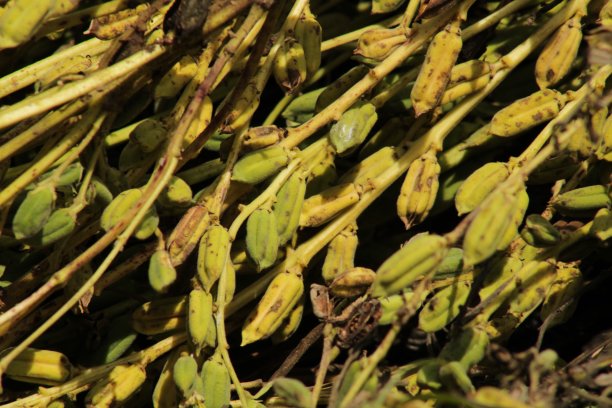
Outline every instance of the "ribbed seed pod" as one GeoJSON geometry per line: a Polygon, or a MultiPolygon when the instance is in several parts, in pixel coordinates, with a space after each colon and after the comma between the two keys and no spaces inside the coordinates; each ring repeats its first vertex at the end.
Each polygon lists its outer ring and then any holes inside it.
{"type": "Polygon", "coordinates": [[[66,237],[72,233],[76,226],[76,215],[72,209],[68,208],[61,208],[52,212],[42,229],[34,238],[30,240],[34,245],[43,246],[48,246],[66,237]]]}
{"type": "Polygon", "coordinates": [[[481,76],[468,81],[458,83],[452,86],[449,85],[445,90],[440,101],[439,105],[444,105],[448,103],[453,102],[463,97],[471,94],[479,90],[484,88],[490,81],[491,77],[487,74],[481,76]]]}
{"type": "Polygon", "coordinates": [[[463,263],[463,249],[454,247],[449,249],[446,255],[439,266],[437,270],[434,278],[437,280],[444,279],[458,275],[462,271],[463,263]]]}
{"type": "Polygon", "coordinates": [[[186,351],[186,346],[179,346],[178,348],[174,349],[166,360],[162,369],[162,371],[157,381],[152,394],[152,402],[154,408],[172,408],[178,405],[179,396],[173,378],[173,372],[174,364],[183,352],[186,351]]]}
{"type": "Polygon", "coordinates": [[[195,346],[198,351],[206,344],[206,338],[209,331],[209,325],[214,325],[213,308],[213,299],[211,294],[201,289],[194,289],[189,293],[188,297],[187,328],[190,340],[195,346]]]}
{"type": "Polygon", "coordinates": [[[53,186],[40,186],[28,192],[24,199],[19,206],[13,218],[12,226],[14,235],[16,239],[20,240],[34,237],[37,233],[41,231],[47,222],[54,208],[56,196],[53,186]]]}
{"type": "MultiPolygon", "coordinates": [[[[114,198],[112,202],[106,207],[100,218],[100,224],[103,229],[107,231],[111,229],[136,203],[142,196],[142,190],[138,189],[130,189],[124,191],[114,198]]],[[[143,240],[149,238],[155,231],[159,222],[159,218],[153,205],[146,213],[143,219],[134,232],[134,236],[138,239],[143,240]]]]}
{"type": "Polygon", "coordinates": [[[183,207],[188,206],[192,203],[193,194],[190,186],[185,181],[178,177],[172,176],[168,183],[158,198],[159,203],[166,207],[183,207]]]}
{"type": "Polygon", "coordinates": [[[159,81],[154,88],[154,99],[158,100],[162,98],[175,98],[181,90],[196,74],[198,67],[196,60],[191,55],[186,55],[174,64],[159,81]]]}
{"type": "Polygon", "coordinates": [[[442,329],[456,318],[466,301],[471,289],[471,282],[462,282],[458,281],[437,292],[424,306],[419,315],[419,328],[426,332],[435,332],[442,329]]]}
{"type": "Polygon", "coordinates": [[[325,88],[317,97],[315,107],[315,112],[319,112],[336,100],[342,95],[351,87],[366,75],[369,70],[365,65],[360,65],[350,69],[325,88]]]}
{"type": "Polygon", "coordinates": [[[272,335],[280,326],[284,320],[291,312],[300,299],[304,291],[304,286],[302,276],[300,270],[289,270],[281,273],[274,278],[255,309],[246,320],[242,330],[242,346],[249,344],[261,339],[264,339],[272,335]]]}
{"type": "Polygon", "coordinates": [[[88,406],[103,407],[110,407],[114,405],[120,405],[131,397],[142,385],[146,379],[146,373],[143,367],[137,364],[120,365],[113,368],[107,377],[98,382],[88,393],[85,399],[88,406]]]}
{"type": "Polygon", "coordinates": [[[270,208],[258,208],[248,217],[246,228],[246,239],[247,251],[257,266],[260,271],[273,265],[277,258],[279,243],[279,234],[278,234],[276,217],[270,208]]]}
{"type": "Polygon", "coordinates": [[[489,162],[472,173],[460,186],[455,197],[455,205],[460,216],[461,215],[470,212],[478,206],[495,188],[499,184],[509,177],[510,172],[507,164],[502,162],[489,162]]]}
{"type": "Polygon", "coordinates": [[[467,82],[488,74],[491,72],[491,65],[487,62],[480,60],[470,60],[454,66],[451,71],[448,86],[449,88],[463,82],[467,82]]]}
{"type": "Polygon", "coordinates": [[[301,299],[293,309],[290,314],[286,317],[278,329],[274,333],[271,337],[272,343],[277,344],[283,342],[290,338],[297,330],[301,322],[304,310],[305,297],[302,295],[301,299]]]}
{"type": "Polygon", "coordinates": [[[358,243],[357,230],[356,224],[351,224],[333,238],[328,246],[326,256],[322,268],[322,276],[326,283],[330,283],[338,276],[354,266],[354,259],[358,243]]]}
{"type": "Polygon", "coordinates": [[[363,267],[352,267],[344,272],[335,277],[335,278],[330,285],[330,290],[333,295],[346,298],[351,297],[358,296],[366,292],[376,277],[376,273],[371,269],[363,267]]]}
{"type": "Polygon", "coordinates": [[[448,249],[448,244],[445,238],[437,235],[432,235],[425,233],[416,235],[384,262],[377,271],[377,276],[372,286],[372,296],[377,297],[382,297],[391,295],[409,287],[414,282],[418,279],[422,278],[434,273],[442,261],[448,249]]]}
{"type": "Polygon", "coordinates": [[[287,37],[276,54],[273,64],[273,74],[279,86],[286,92],[291,93],[296,91],[307,78],[307,64],[305,52],[302,44],[292,37],[287,37]]]}
{"type": "Polygon", "coordinates": [[[487,259],[496,252],[507,231],[512,225],[515,209],[518,199],[515,194],[502,190],[495,191],[485,207],[481,207],[469,226],[465,234],[463,245],[464,255],[464,263],[467,265],[475,265],[487,259]]]}
{"type": "Polygon", "coordinates": [[[492,117],[490,132],[495,135],[505,137],[513,136],[521,132],[554,118],[559,112],[565,103],[567,98],[562,94],[556,91],[548,89],[543,89],[516,101],[499,111],[492,117]]]}
{"type": "Polygon", "coordinates": [[[335,217],[339,212],[359,201],[360,196],[359,189],[352,183],[346,183],[329,188],[321,192],[306,199],[303,204],[299,222],[299,225],[303,227],[316,227],[321,225],[335,217]]]}
{"type": "Polygon", "coordinates": [[[273,125],[268,126],[261,126],[249,128],[243,137],[242,144],[247,151],[252,151],[265,148],[276,144],[282,140],[286,136],[287,130],[273,125]]]}
{"type": "Polygon", "coordinates": [[[593,185],[585,187],[578,188],[559,195],[553,202],[553,206],[563,214],[571,215],[592,212],[601,208],[610,208],[612,205],[612,200],[609,186],[599,185],[593,185]]]}
{"type": "Polygon", "coordinates": [[[35,3],[20,1],[11,1],[5,5],[0,16],[0,50],[10,48],[14,48],[27,41],[35,34],[38,29],[52,14],[51,12],[56,1],[48,0],[42,0],[35,3]]]}
{"type": "Polygon", "coordinates": [[[508,312],[516,317],[518,322],[522,322],[534,310],[542,303],[543,299],[542,294],[547,292],[555,277],[555,265],[545,261],[546,265],[542,264],[536,273],[530,275],[528,280],[524,281],[517,281],[516,288],[507,301],[508,312]]]}
{"type": "Polygon", "coordinates": [[[463,44],[461,37],[460,20],[455,20],[434,36],[428,48],[425,59],[411,92],[410,98],[417,117],[435,108],[439,103],[449,82],[451,73],[463,44]]]}
{"type": "Polygon", "coordinates": [[[254,83],[250,82],[244,89],[231,112],[228,115],[221,129],[223,133],[233,133],[247,124],[250,120],[253,114],[259,105],[260,99],[260,92],[254,83]]]}
{"type": "Polygon", "coordinates": [[[249,153],[241,158],[234,167],[232,173],[232,180],[243,182],[249,184],[256,184],[264,180],[279,171],[282,167],[286,166],[290,159],[289,154],[282,146],[277,145],[265,149],[259,150],[249,153]]]}
{"type": "Polygon", "coordinates": [[[294,34],[296,39],[302,46],[305,58],[307,78],[312,78],[319,68],[321,61],[321,52],[322,30],[321,26],[311,12],[308,3],[296,24],[294,34]]]}
{"type": "Polygon", "coordinates": [[[151,287],[156,291],[160,293],[165,293],[168,289],[175,281],[177,277],[177,274],[175,269],[171,262],[170,257],[167,251],[163,249],[159,249],[154,252],[149,261],[148,276],[151,287]]]}
{"type": "Polygon", "coordinates": [[[297,229],[299,224],[299,220],[306,193],[306,181],[304,176],[297,171],[290,176],[277,193],[275,202],[273,206],[273,211],[275,215],[279,241],[279,245],[283,245],[289,241],[293,236],[297,229]]]}
{"type": "Polygon", "coordinates": [[[366,186],[379,176],[396,162],[397,158],[397,155],[393,147],[383,147],[364,159],[352,168],[343,174],[338,181],[339,184],[346,183],[354,183],[359,185],[366,186]]]}
{"type": "Polygon", "coordinates": [[[186,132],[183,139],[183,147],[187,147],[194,141],[196,137],[206,129],[211,120],[213,108],[211,99],[206,95],[198,107],[197,111],[186,132]]]}
{"type": "MultiPolygon", "coordinates": [[[[23,352],[18,355],[8,366],[5,370],[4,374],[8,377],[17,381],[46,385],[56,385],[65,382],[72,374],[73,368],[67,357],[63,354],[55,351],[30,348],[26,348],[23,352]]],[[[13,348],[9,348],[2,352],[0,357],[10,352],[13,348]]]]}
{"type": "Polygon", "coordinates": [[[545,295],[539,317],[543,320],[551,319],[548,322],[548,328],[565,322],[571,317],[577,305],[578,297],[583,287],[583,277],[579,268],[572,264],[557,262],[555,276],[553,281],[545,295]]]}
{"type": "Polygon", "coordinates": [[[530,245],[537,247],[546,247],[554,245],[560,241],[561,235],[557,229],[545,218],[538,214],[530,214],[525,221],[525,226],[521,232],[521,237],[530,245]]]}
{"type": "Polygon", "coordinates": [[[513,212],[511,221],[509,225],[497,246],[497,250],[500,251],[506,249],[519,233],[518,228],[522,223],[529,204],[529,196],[524,186],[515,194],[516,198],[515,207],[513,212]]]}
{"type": "Polygon", "coordinates": [[[173,367],[173,379],[178,389],[186,396],[187,396],[197,376],[198,365],[195,359],[189,355],[183,355],[177,359],[173,367]]]}
{"type": "MultiPolygon", "coordinates": [[[[402,293],[379,298],[382,314],[378,321],[378,326],[389,325],[398,317],[398,312],[406,308],[407,305],[413,303],[414,292],[407,290],[402,293]]],[[[430,292],[428,289],[423,290],[419,299],[414,303],[415,310],[419,309],[428,296],[430,292]]]]}
{"type": "Polygon", "coordinates": [[[459,362],[464,369],[468,370],[474,365],[481,361],[485,354],[485,351],[489,343],[489,338],[486,332],[483,328],[477,326],[462,329],[457,336],[453,338],[444,346],[440,352],[439,357],[446,360],[459,362]]]}
{"type": "Polygon", "coordinates": [[[548,88],[555,85],[566,76],[576,58],[582,38],[581,24],[580,22],[582,15],[577,13],[575,16],[564,23],[555,33],[543,49],[536,62],[535,69],[535,78],[538,85],[541,89],[548,88]]]}
{"type": "Polygon", "coordinates": [[[324,152],[309,164],[309,172],[307,178],[306,198],[319,193],[336,184],[338,177],[334,162],[335,154],[334,149],[330,147],[324,150],[324,152]]]}
{"type": "Polygon", "coordinates": [[[185,295],[180,297],[166,298],[145,303],[135,310],[132,315],[132,324],[134,329],[139,333],[147,335],[151,335],[163,333],[182,328],[185,326],[187,311],[187,303],[185,295]]]}
{"type": "Polygon", "coordinates": [[[329,137],[330,142],[338,154],[348,153],[363,142],[377,121],[376,107],[370,103],[366,103],[355,106],[344,112],[339,120],[330,128],[329,137]]]}
{"type": "Polygon", "coordinates": [[[368,30],[359,37],[358,43],[354,53],[361,56],[378,61],[382,60],[392,53],[396,48],[407,41],[407,38],[403,27],[398,27],[397,28],[389,29],[385,28],[368,30]]]}
{"type": "Polygon", "coordinates": [[[201,372],[201,378],[203,382],[203,391],[204,401],[206,408],[223,408],[229,406],[230,402],[231,384],[230,376],[222,357],[220,351],[216,351],[211,357],[204,362],[201,372]]]}
{"type": "Polygon", "coordinates": [[[218,224],[209,227],[201,238],[198,251],[197,274],[199,282],[206,291],[209,292],[221,274],[227,262],[230,243],[230,238],[229,233],[226,228],[218,224]]]}
{"type": "Polygon", "coordinates": [[[439,186],[439,176],[441,169],[439,165],[434,151],[429,151],[411,164],[406,175],[397,200],[397,212],[405,227],[407,229],[414,225],[421,223],[427,216],[435,201],[439,186]]]}
{"type": "Polygon", "coordinates": [[[163,123],[158,120],[152,119],[145,119],[138,124],[132,131],[129,136],[130,141],[139,148],[142,152],[151,153],[157,149],[167,138],[167,130],[163,124],[163,123]]]}

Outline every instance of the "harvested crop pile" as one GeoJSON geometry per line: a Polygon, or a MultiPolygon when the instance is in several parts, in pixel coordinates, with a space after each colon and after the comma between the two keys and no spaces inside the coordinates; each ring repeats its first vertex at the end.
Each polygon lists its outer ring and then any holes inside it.
{"type": "Polygon", "coordinates": [[[0,401],[2,407],[339,407],[612,407],[611,243],[612,231],[612,91],[612,2],[604,0],[150,0],[5,0],[0,3],[0,401]]]}

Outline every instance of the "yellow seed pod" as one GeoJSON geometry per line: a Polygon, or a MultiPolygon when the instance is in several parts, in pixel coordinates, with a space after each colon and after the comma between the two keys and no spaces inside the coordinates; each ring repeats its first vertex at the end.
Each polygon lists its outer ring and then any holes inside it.
{"type": "Polygon", "coordinates": [[[529,204],[529,196],[525,188],[521,188],[516,194],[517,198],[511,221],[509,225],[497,246],[497,251],[505,250],[518,235],[518,228],[522,223],[529,204]]]}
{"type": "Polygon", "coordinates": [[[435,201],[439,186],[439,176],[441,169],[436,156],[435,152],[430,150],[418,159],[412,162],[404,179],[397,201],[397,212],[405,227],[407,229],[414,225],[421,223],[427,216],[435,201]]]}
{"type": "Polygon", "coordinates": [[[260,98],[260,92],[257,87],[253,82],[249,82],[240,95],[234,107],[228,115],[221,129],[222,133],[233,133],[244,126],[248,123],[259,104],[260,98]]]}
{"type": "Polygon", "coordinates": [[[149,118],[138,123],[136,127],[130,132],[129,137],[130,141],[140,148],[141,152],[150,153],[154,151],[163,143],[167,136],[167,131],[162,122],[149,118]]]}
{"type": "Polygon", "coordinates": [[[202,101],[198,108],[194,118],[191,122],[187,131],[184,136],[183,141],[183,148],[185,148],[191,144],[195,140],[198,135],[204,131],[211,121],[213,108],[212,101],[207,95],[202,101]]]}
{"type": "Polygon", "coordinates": [[[328,246],[326,256],[322,268],[322,276],[327,283],[331,283],[336,277],[354,267],[354,259],[358,243],[357,228],[357,224],[351,224],[333,238],[328,246]]]}
{"type": "Polygon", "coordinates": [[[145,303],[136,309],[132,315],[132,324],[134,329],[139,333],[147,335],[151,335],[163,333],[185,327],[185,317],[187,313],[187,301],[185,296],[176,297],[161,299],[145,303]]]}
{"type": "Polygon", "coordinates": [[[555,265],[551,263],[546,263],[546,265],[542,264],[542,267],[537,269],[537,272],[529,276],[529,280],[520,282],[514,291],[510,296],[507,302],[508,312],[517,317],[518,322],[521,322],[542,303],[543,299],[542,293],[547,293],[555,277],[555,265]]]}
{"type": "Polygon", "coordinates": [[[273,73],[276,80],[279,85],[285,92],[292,93],[296,91],[307,78],[307,64],[305,51],[301,43],[294,38],[288,37],[282,44],[275,57],[273,64],[273,73]]]}
{"type": "Polygon", "coordinates": [[[449,81],[453,67],[462,48],[462,44],[460,24],[460,20],[455,20],[434,36],[430,45],[429,45],[425,59],[411,92],[410,98],[417,117],[435,108],[439,103],[443,95],[449,81]]]}
{"type": "Polygon", "coordinates": [[[479,207],[478,212],[470,224],[465,234],[463,245],[464,255],[464,263],[467,265],[475,265],[487,259],[494,254],[507,234],[507,231],[512,225],[518,198],[514,193],[503,190],[497,190],[492,193],[492,197],[487,201],[487,205],[483,207],[479,207]]]}
{"type": "Polygon", "coordinates": [[[164,98],[175,98],[179,93],[189,82],[196,74],[198,67],[197,61],[190,55],[184,56],[171,67],[155,86],[153,93],[155,101],[164,98]]]}
{"type": "Polygon", "coordinates": [[[286,137],[287,130],[273,125],[267,126],[250,127],[243,136],[242,143],[243,147],[248,151],[252,151],[265,148],[276,144],[286,137]]]}
{"type": "Polygon", "coordinates": [[[472,173],[460,186],[455,197],[455,205],[459,215],[470,212],[478,206],[495,188],[499,184],[504,181],[508,177],[510,173],[508,165],[502,162],[489,162],[472,173]]]}
{"type": "Polygon", "coordinates": [[[583,288],[584,282],[582,274],[579,268],[575,265],[558,262],[556,268],[554,279],[545,295],[539,317],[543,320],[550,319],[548,322],[548,328],[565,322],[571,317],[577,305],[578,296],[583,288]]]}
{"type": "Polygon", "coordinates": [[[151,287],[156,291],[160,293],[166,292],[170,286],[175,282],[177,275],[176,271],[171,262],[169,255],[166,250],[161,249],[154,252],[149,261],[148,276],[151,287]]]}
{"type": "Polygon", "coordinates": [[[382,60],[392,53],[396,48],[407,41],[407,40],[403,27],[396,27],[398,28],[388,29],[386,28],[369,30],[363,33],[359,38],[357,47],[354,53],[358,55],[378,61],[382,60]]]}
{"type": "Polygon", "coordinates": [[[159,196],[158,200],[164,207],[184,207],[189,206],[192,201],[193,195],[191,188],[184,180],[176,176],[172,176],[164,189],[159,196]]]}
{"type": "Polygon", "coordinates": [[[227,262],[230,243],[230,238],[229,233],[226,228],[218,224],[209,227],[201,238],[198,251],[197,272],[197,276],[200,283],[208,293],[220,276],[227,262]]]}
{"type": "Polygon", "coordinates": [[[164,363],[161,373],[157,381],[152,394],[152,402],[154,408],[169,408],[178,406],[178,391],[173,378],[173,370],[175,363],[182,353],[186,351],[187,346],[179,346],[178,348],[174,349],[164,363]]]}
{"type": "Polygon", "coordinates": [[[591,235],[604,242],[612,237],[612,211],[607,208],[601,208],[596,214],[593,220],[592,226],[589,232],[591,235]]]}
{"type": "Polygon", "coordinates": [[[56,2],[53,0],[38,0],[35,2],[28,0],[12,0],[5,5],[0,14],[0,49],[14,48],[27,41],[34,36],[45,20],[49,18],[56,2]]]}
{"type": "Polygon", "coordinates": [[[455,85],[446,88],[442,97],[440,101],[440,106],[448,103],[453,102],[463,97],[471,94],[485,87],[490,81],[490,77],[487,73],[487,75],[483,75],[472,80],[459,83],[455,85]]]}
{"type": "Polygon", "coordinates": [[[249,184],[256,184],[264,180],[277,172],[288,163],[290,158],[289,153],[285,148],[279,145],[275,145],[270,147],[252,152],[245,155],[237,162],[232,171],[232,180],[234,180],[249,184]]]}
{"type": "Polygon", "coordinates": [[[120,365],[113,368],[107,377],[98,382],[88,393],[85,400],[88,405],[99,407],[111,406],[114,404],[120,404],[128,399],[139,389],[146,379],[146,373],[143,367],[137,364],[130,365],[120,365]]]}
{"type": "MultiPolygon", "coordinates": [[[[73,368],[67,357],[63,354],[55,351],[30,348],[26,348],[23,352],[18,355],[8,366],[5,371],[6,376],[17,381],[25,382],[44,385],[56,385],[65,382],[72,374],[73,368]]],[[[2,352],[0,356],[7,355],[13,348],[9,348],[2,352]]]]}
{"type": "Polygon", "coordinates": [[[95,18],[91,22],[88,29],[85,33],[92,35],[101,40],[110,40],[120,36],[129,30],[135,29],[141,19],[141,14],[146,13],[150,5],[148,4],[141,4],[136,7],[118,11],[114,13],[95,18]]]}
{"type": "Polygon", "coordinates": [[[301,299],[291,312],[285,319],[278,329],[274,333],[271,337],[272,343],[277,344],[283,342],[290,338],[297,330],[301,322],[304,310],[305,297],[302,295],[301,299]]]}
{"type": "Polygon", "coordinates": [[[564,95],[556,91],[548,89],[543,89],[516,101],[499,111],[492,117],[490,132],[495,135],[505,137],[513,136],[555,117],[564,105],[567,99],[564,95]]]}
{"type": "Polygon", "coordinates": [[[198,351],[206,344],[206,338],[209,331],[209,325],[214,325],[213,308],[213,299],[211,294],[201,289],[194,289],[189,293],[188,298],[187,326],[189,337],[192,343],[198,351]]]}
{"type": "Polygon", "coordinates": [[[248,317],[242,330],[242,346],[249,344],[261,339],[264,339],[270,336],[279,328],[283,321],[291,312],[300,299],[304,291],[304,286],[302,276],[300,270],[289,270],[280,273],[273,279],[256,308],[248,317]]]}
{"type": "Polygon", "coordinates": [[[220,351],[216,350],[214,354],[203,363],[200,377],[203,382],[203,394],[205,406],[212,408],[220,408],[230,406],[231,388],[231,381],[229,373],[220,351]]]}
{"type": "Polygon", "coordinates": [[[322,30],[321,26],[310,10],[309,4],[307,4],[302,14],[296,24],[294,34],[296,39],[301,45],[303,49],[305,58],[307,78],[312,78],[319,68],[321,61],[321,52],[322,30]]]}
{"type": "Polygon", "coordinates": [[[345,297],[343,298],[358,296],[366,292],[366,291],[374,281],[376,274],[373,270],[363,267],[352,267],[344,272],[335,277],[335,278],[330,285],[330,290],[332,294],[338,297],[345,297]]]}
{"type": "Polygon", "coordinates": [[[306,191],[306,181],[303,175],[297,172],[290,176],[277,193],[275,202],[273,206],[273,211],[275,215],[277,228],[279,239],[279,245],[283,245],[289,241],[293,236],[297,229],[306,191]]]}
{"type": "Polygon", "coordinates": [[[347,183],[329,188],[320,193],[307,198],[304,202],[300,218],[299,225],[303,227],[315,227],[321,225],[330,220],[340,212],[358,201],[360,196],[359,189],[352,183],[347,183]]]}
{"type": "Polygon", "coordinates": [[[471,400],[480,405],[489,407],[504,408],[529,408],[530,406],[510,395],[508,391],[496,387],[488,386],[479,388],[471,397],[471,400]]]}
{"type": "Polygon", "coordinates": [[[582,16],[580,12],[572,18],[565,22],[553,35],[540,54],[536,62],[535,69],[535,78],[538,85],[541,89],[549,88],[555,85],[566,76],[576,58],[582,38],[581,21],[582,16]]]}
{"type": "Polygon", "coordinates": [[[480,60],[471,60],[455,65],[452,69],[448,85],[449,88],[458,84],[471,81],[483,76],[490,74],[491,70],[491,66],[488,62],[480,60]]]}
{"type": "Polygon", "coordinates": [[[395,163],[398,158],[394,148],[389,146],[380,149],[364,159],[341,176],[337,183],[354,183],[362,186],[366,186],[370,183],[376,182],[374,180],[395,163]]]}

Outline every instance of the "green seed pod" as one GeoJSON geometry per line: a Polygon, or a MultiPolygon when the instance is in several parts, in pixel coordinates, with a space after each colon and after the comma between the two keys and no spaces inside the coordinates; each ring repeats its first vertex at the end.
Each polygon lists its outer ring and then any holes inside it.
{"type": "Polygon", "coordinates": [[[352,297],[361,295],[368,289],[376,277],[376,273],[372,269],[361,267],[353,267],[340,274],[334,279],[330,285],[330,290],[333,295],[340,297],[352,297]]]}
{"type": "MultiPolygon", "coordinates": [[[[142,196],[142,191],[139,189],[130,189],[124,191],[114,198],[112,202],[107,206],[102,214],[100,221],[100,225],[105,231],[109,231],[136,203],[142,196]]],[[[159,218],[153,205],[146,213],[143,219],[136,229],[134,235],[137,239],[144,240],[154,234],[159,222],[159,218]]]]}
{"type": "Polygon", "coordinates": [[[132,327],[130,315],[121,315],[109,322],[108,331],[104,336],[102,342],[96,351],[94,359],[98,364],[108,364],[120,358],[132,346],[138,335],[132,327]]]}
{"type": "Polygon", "coordinates": [[[175,176],[172,176],[168,183],[157,199],[163,206],[170,207],[183,207],[191,205],[193,195],[191,188],[187,183],[180,178],[175,176]]]}
{"type": "Polygon", "coordinates": [[[252,152],[246,155],[239,160],[234,167],[232,173],[232,180],[243,182],[249,184],[256,184],[277,173],[282,167],[286,166],[290,159],[289,153],[282,146],[276,145],[268,148],[252,152]]]}
{"type": "Polygon", "coordinates": [[[329,139],[338,154],[349,152],[363,142],[377,121],[376,107],[370,103],[365,103],[354,107],[344,112],[340,119],[332,127],[329,134],[329,139]]]}
{"type": "Polygon", "coordinates": [[[229,233],[225,227],[216,224],[209,227],[201,238],[198,251],[197,274],[200,283],[208,293],[220,276],[226,265],[230,243],[230,238],[229,233]]]}
{"type": "Polygon", "coordinates": [[[168,252],[164,249],[156,250],[151,257],[149,262],[148,275],[150,285],[157,293],[165,293],[172,284],[176,281],[177,275],[176,271],[171,262],[168,252]]]}
{"type": "Polygon", "coordinates": [[[315,104],[319,95],[323,92],[325,88],[320,88],[297,96],[284,110],[281,115],[287,121],[287,127],[297,126],[309,120],[314,115],[315,109],[315,104]]]}
{"type": "Polygon", "coordinates": [[[187,325],[188,333],[192,343],[196,346],[196,350],[198,351],[206,344],[206,340],[209,330],[209,325],[214,325],[213,308],[213,299],[211,294],[201,289],[193,289],[188,296],[188,306],[187,325]]]}
{"type": "Polygon", "coordinates": [[[455,282],[436,293],[424,306],[419,315],[419,328],[426,332],[435,332],[440,330],[451,322],[459,313],[461,308],[465,303],[472,287],[470,282],[455,282]]]}
{"type": "Polygon", "coordinates": [[[512,227],[515,210],[518,200],[517,195],[500,190],[495,191],[485,207],[480,208],[466,231],[463,244],[464,256],[464,263],[468,265],[474,265],[487,259],[497,251],[505,237],[508,229],[512,227]]]}
{"type": "Polygon", "coordinates": [[[31,240],[34,245],[41,246],[48,246],[70,235],[74,230],[76,226],[76,216],[71,208],[63,208],[53,211],[40,232],[31,240]]]}
{"type": "Polygon", "coordinates": [[[469,370],[474,365],[481,361],[485,354],[486,349],[489,343],[489,338],[485,330],[479,327],[469,327],[464,329],[455,337],[450,340],[443,348],[440,352],[439,357],[451,361],[458,361],[465,370],[469,370]]]}
{"type": "Polygon", "coordinates": [[[372,286],[372,296],[377,297],[381,297],[388,296],[407,288],[416,280],[434,273],[446,254],[448,248],[446,240],[440,236],[424,233],[416,235],[384,262],[377,271],[377,276],[372,286]]]}
{"type": "Polygon", "coordinates": [[[572,215],[581,215],[590,213],[602,208],[610,208],[612,205],[612,199],[610,196],[610,190],[609,186],[599,185],[594,185],[575,189],[560,195],[553,201],[553,206],[563,214],[572,215]]]}
{"type": "MultiPolygon", "coordinates": [[[[65,169],[57,180],[55,180],[54,184],[55,188],[69,186],[73,185],[77,183],[81,180],[84,169],[80,162],[76,162],[71,164],[65,169]]],[[[52,169],[42,175],[38,180],[39,183],[55,174],[55,169],[52,169]]]]}
{"type": "Polygon", "coordinates": [[[511,222],[497,245],[497,251],[505,250],[518,235],[518,228],[522,223],[529,204],[529,197],[524,186],[516,194],[515,192],[516,200],[515,207],[512,216],[511,222]]]}
{"type": "Polygon", "coordinates": [[[151,153],[157,149],[167,138],[167,131],[163,124],[159,121],[154,119],[145,119],[136,126],[129,136],[131,142],[137,146],[143,153],[151,153]]]}
{"type": "Polygon", "coordinates": [[[454,361],[445,364],[439,368],[439,375],[441,382],[449,388],[458,387],[465,393],[469,393],[474,391],[474,387],[465,369],[459,362],[454,361]]]}
{"type": "Polygon", "coordinates": [[[183,395],[187,395],[197,375],[198,365],[195,359],[187,354],[178,358],[173,367],[173,378],[176,385],[183,394],[183,395]]]}
{"type": "Polygon", "coordinates": [[[246,228],[246,243],[248,253],[255,263],[260,271],[271,266],[276,262],[279,244],[279,238],[275,213],[268,208],[258,208],[248,217],[246,228]]]}
{"type": "Polygon", "coordinates": [[[530,214],[525,221],[525,226],[521,232],[521,237],[530,245],[537,247],[548,247],[554,245],[560,241],[561,235],[557,229],[545,218],[538,214],[530,214]]]}
{"type": "Polygon", "coordinates": [[[463,249],[454,247],[449,249],[446,255],[437,269],[434,279],[443,279],[455,276],[462,271],[463,263],[463,249]]]}
{"type": "Polygon", "coordinates": [[[201,372],[201,378],[203,382],[204,393],[203,394],[206,408],[223,408],[230,405],[231,389],[231,382],[229,373],[226,367],[220,352],[216,351],[211,357],[204,362],[201,372]]]}
{"type": "Polygon", "coordinates": [[[176,97],[184,86],[188,84],[191,79],[196,75],[198,67],[197,63],[192,56],[186,55],[174,64],[159,81],[155,86],[154,91],[154,99],[171,98],[176,97]]]}
{"type": "MultiPolygon", "coordinates": [[[[406,305],[413,301],[414,292],[407,290],[402,293],[379,298],[382,314],[378,321],[378,326],[388,325],[392,323],[397,317],[400,310],[406,307],[406,305]]],[[[430,293],[427,289],[421,292],[421,297],[415,305],[415,310],[420,308],[422,304],[430,293]]]]}
{"type": "Polygon", "coordinates": [[[486,164],[475,171],[464,181],[459,188],[455,197],[455,204],[459,215],[471,212],[475,208],[494,190],[496,186],[505,180],[509,176],[510,172],[507,164],[500,162],[492,162],[486,164]]]}
{"type": "Polygon", "coordinates": [[[92,177],[91,183],[94,188],[95,192],[95,202],[105,207],[110,204],[113,199],[113,195],[109,188],[99,179],[96,177],[92,177]]]}
{"type": "Polygon", "coordinates": [[[146,165],[151,156],[151,154],[143,152],[138,145],[130,141],[123,148],[120,153],[119,158],[118,167],[120,171],[124,173],[138,168],[144,165],[146,165]]]}
{"type": "Polygon", "coordinates": [[[306,181],[302,174],[294,173],[289,178],[283,185],[278,192],[276,196],[276,201],[273,207],[279,239],[279,245],[283,245],[289,241],[297,230],[306,192],[306,181]]]}
{"type": "Polygon", "coordinates": [[[279,378],[274,380],[273,388],[275,393],[286,401],[286,403],[293,407],[308,407],[312,406],[312,395],[310,391],[303,383],[298,380],[290,378],[279,378]]]}
{"type": "Polygon", "coordinates": [[[52,213],[56,197],[54,188],[50,186],[42,186],[29,191],[18,208],[13,219],[13,233],[16,239],[20,240],[33,237],[42,230],[52,213]]]}

